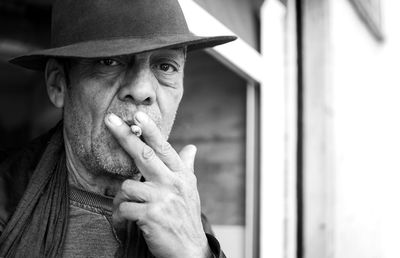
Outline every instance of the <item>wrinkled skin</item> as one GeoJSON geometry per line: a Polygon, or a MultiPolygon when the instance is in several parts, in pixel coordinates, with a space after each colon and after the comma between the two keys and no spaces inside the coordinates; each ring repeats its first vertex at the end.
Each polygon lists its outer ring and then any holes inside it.
{"type": "Polygon", "coordinates": [[[155,121],[164,136],[168,136],[172,127],[177,109],[183,93],[183,71],[185,58],[182,51],[167,50],[146,53],[135,56],[127,56],[105,60],[78,60],[69,73],[71,90],[67,91],[66,102],[64,108],[65,131],[73,150],[88,170],[98,173],[109,173],[129,177],[133,175],[133,161],[123,150],[105,127],[104,120],[107,113],[114,113],[132,124],[134,113],[139,110],[144,111],[155,121]]]}
{"type": "Polygon", "coordinates": [[[60,62],[53,59],[48,62],[46,69],[46,82],[50,99],[56,106],[64,109],[64,137],[66,146],[67,164],[71,183],[91,191],[115,196],[113,218],[114,226],[118,229],[124,226],[126,221],[134,221],[141,229],[151,252],[157,257],[210,257],[210,252],[201,222],[200,203],[193,166],[196,149],[192,145],[187,146],[178,154],[167,141],[183,92],[183,72],[185,60],[185,52],[181,49],[164,49],[135,55],[98,59],[80,59],[72,61],[70,69],[66,69],[60,62]],[[129,128],[133,123],[141,127],[143,134],[142,138],[137,137],[129,128]],[[145,183],[138,180],[141,176],[145,177],[145,183]]]}

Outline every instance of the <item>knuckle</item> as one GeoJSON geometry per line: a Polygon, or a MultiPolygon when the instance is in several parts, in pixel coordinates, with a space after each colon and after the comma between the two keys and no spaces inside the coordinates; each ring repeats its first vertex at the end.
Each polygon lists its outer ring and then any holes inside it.
{"type": "Polygon", "coordinates": [[[129,213],[129,203],[127,202],[123,202],[119,204],[118,210],[119,214],[123,217],[127,217],[127,216],[129,213]]]}
{"type": "Polygon", "coordinates": [[[165,156],[166,155],[170,153],[172,149],[172,145],[168,142],[164,141],[166,142],[161,143],[159,149],[160,154],[165,156]]]}
{"type": "Polygon", "coordinates": [[[154,150],[150,147],[146,145],[145,144],[142,150],[142,156],[144,160],[149,160],[153,159],[155,155],[154,150]]]}
{"type": "Polygon", "coordinates": [[[121,185],[121,191],[125,193],[128,191],[129,191],[130,187],[131,187],[131,183],[129,179],[124,181],[123,182],[121,185]]]}
{"type": "Polygon", "coordinates": [[[198,181],[197,177],[196,176],[194,173],[191,173],[187,175],[188,181],[190,184],[196,186],[198,181]]]}
{"type": "Polygon", "coordinates": [[[184,165],[181,160],[177,160],[176,162],[170,164],[170,167],[172,171],[174,171],[178,173],[180,173],[184,172],[185,169],[184,165]]]}
{"type": "MultiPolygon", "coordinates": [[[[183,207],[185,207],[185,202],[183,196],[184,196],[183,194],[179,194],[171,193],[164,197],[165,211],[174,211],[181,209],[183,207]]],[[[165,213],[167,212],[163,212],[165,213]]]]}
{"type": "Polygon", "coordinates": [[[164,201],[166,203],[172,203],[176,202],[177,198],[176,194],[170,193],[166,195],[165,194],[164,201]]]}
{"type": "Polygon", "coordinates": [[[187,167],[185,168],[189,171],[187,172],[191,172],[188,174],[194,175],[195,174],[194,167],[187,167]]]}
{"type": "Polygon", "coordinates": [[[187,189],[187,187],[185,183],[181,178],[177,177],[173,180],[173,187],[174,187],[176,192],[179,193],[184,193],[187,189]]]}
{"type": "Polygon", "coordinates": [[[149,208],[148,207],[147,214],[148,218],[153,221],[158,221],[162,213],[162,209],[161,205],[152,204],[149,208]]]}
{"type": "Polygon", "coordinates": [[[129,146],[132,141],[133,135],[131,134],[124,134],[120,139],[121,144],[126,145],[124,146],[129,146]]]}

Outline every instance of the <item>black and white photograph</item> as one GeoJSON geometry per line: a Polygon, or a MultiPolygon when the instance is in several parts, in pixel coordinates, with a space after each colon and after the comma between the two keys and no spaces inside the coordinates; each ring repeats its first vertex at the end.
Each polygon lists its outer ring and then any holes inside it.
{"type": "Polygon", "coordinates": [[[0,0],[0,257],[239,258],[399,258],[398,242],[400,228],[400,140],[400,28],[400,1],[378,0],[0,0]]]}

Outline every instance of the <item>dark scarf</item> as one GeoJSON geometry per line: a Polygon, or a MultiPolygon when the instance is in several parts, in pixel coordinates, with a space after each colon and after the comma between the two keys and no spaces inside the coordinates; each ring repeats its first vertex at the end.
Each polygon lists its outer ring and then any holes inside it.
{"type": "MultiPolygon", "coordinates": [[[[65,239],[68,219],[68,210],[69,206],[68,191],[68,179],[66,168],[64,145],[62,134],[62,126],[60,123],[51,138],[42,156],[33,173],[30,181],[12,216],[9,220],[0,238],[0,257],[57,257],[61,256],[62,250],[62,245],[65,239]]],[[[7,163],[0,168],[5,169],[10,168],[7,163]]],[[[8,171],[1,171],[2,174],[8,171]]]]}
{"type": "MultiPolygon", "coordinates": [[[[0,187],[8,189],[0,189],[0,211],[5,210],[12,215],[9,219],[0,237],[0,257],[62,257],[63,246],[66,235],[69,210],[69,196],[68,175],[66,167],[64,145],[61,122],[55,128],[46,135],[37,140],[32,144],[1,164],[0,169],[0,187]]],[[[154,257],[149,251],[140,229],[133,223],[128,223],[124,244],[117,252],[116,257],[137,257],[146,258],[154,257]]]]}

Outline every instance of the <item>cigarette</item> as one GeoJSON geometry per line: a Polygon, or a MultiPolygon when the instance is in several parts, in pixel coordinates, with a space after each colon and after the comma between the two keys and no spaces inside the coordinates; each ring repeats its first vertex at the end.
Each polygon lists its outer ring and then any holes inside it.
{"type": "Polygon", "coordinates": [[[131,130],[133,133],[134,134],[138,137],[140,137],[142,134],[142,130],[139,126],[135,125],[132,125],[131,128],[131,130]]]}

